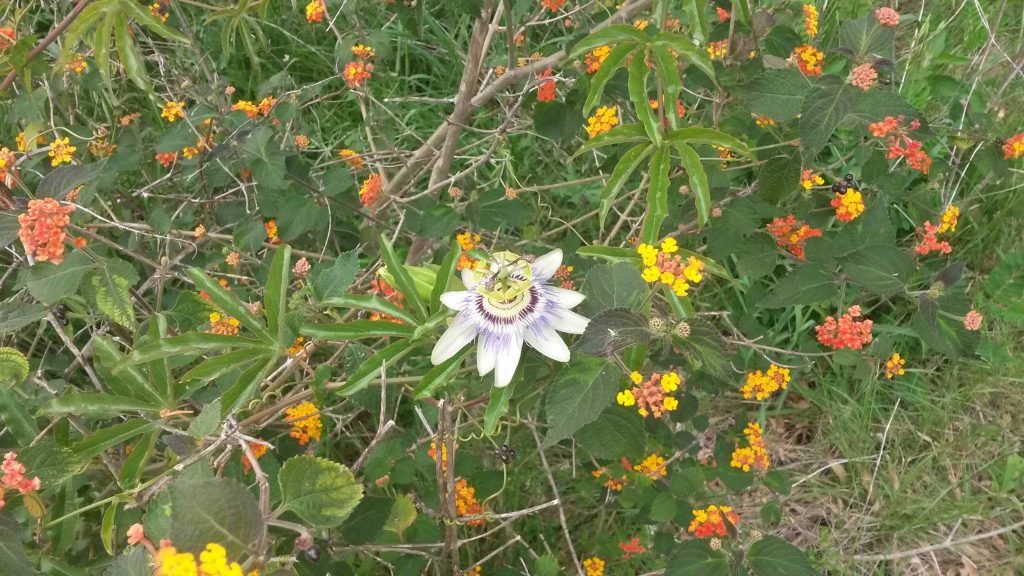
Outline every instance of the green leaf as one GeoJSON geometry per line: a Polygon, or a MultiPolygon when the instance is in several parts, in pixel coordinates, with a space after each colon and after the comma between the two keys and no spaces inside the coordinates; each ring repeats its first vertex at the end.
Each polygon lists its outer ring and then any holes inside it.
{"type": "Polygon", "coordinates": [[[785,496],[789,494],[792,486],[788,473],[782,470],[772,470],[763,476],[763,481],[766,487],[781,495],[785,496]]]}
{"type": "Polygon", "coordinates": [[[749,155],[749,149],[746,144],[734,137],[719,131],[711,129],[698,127],[688,127],[674,130],[667,135],[666,139],[674,143],[691,144],[703,144],[728,148],[733,150],[742,155],[749,155]]]}
{"type": "Polygon", "coordinates": [[[83,277],[91,270],[96,267],[96,263],[82,251],[74,251],[67,255],[61,264],[55,265],[45,262],[39,262],[28,269],[26,279],[26,287],[31,295],[44,304],[50,305],[55,304],[64,298],[76,293],[83,277]]]}
{"type": "Polygon", "coordinates": [[[575,158],[591,150],[612,145],[626,143],[645,143],[650,141],[643,126],[638,123],[631,123],[629,124],[622,124],[614,127],[610,130],[587,140],[573,156],[575,158]]]}
{"type": "Polygon", "coordinates": [[[575,254],[579,256],[597,258],[606,260],[612,263],[625,262],[638,266],[641,261],[640,257],[636,250],[631,248],[625,248],[597,245],[579,247],[575,254]]]}
{"type": "Polygon", "coordinates": [[[685,540],[676,547],[676,553],[666,568],[664,576],[729,576],[728,561],[721,551],[713,551],[705,540],[685,540]]]}
{"type": "Polygon", "coordinates": [[[146,466],[155,450],[156,443],[162,431],[158,429],[154,429],[143,435],[133,447],[131,453],[127,456],[122,464],[119,474],[120,485],[129,489],[137,486],[146,466]]]}
{"type": "Polygon", "coordinates": [[[255,361],[266,357],[270,354],[267,349],[256,347],[250,347],[218,355],[205,360],[181,376],[180,382],[185,383],[196,381],[206,382],[215,379],[232,370],[243,370],[255,361]]]}
{"type": "MultiPolygon", "coordinates": [[[[717,84],[716,72],[713,64],[705,50],[697,46],[688,38],[682,35],[670,32],[659,32],[654,38],[654,44],[667,47],[679,53],[681,58],[697,67],[710,79],[717,84]]],[[[691,29],[692,33],[697,36],[696,31],[691,29]]],[[[698,42],[704,42],[699,37],[698,42]]],[[[692,3],[695,0],[687,0],[692,3]]]]}
{"type": "Polygon", "coordinates": [[[451,379],[455,377],[462,365],[464,360],[472,348],[467,346],[461,351],[442,363],[431,368],[423,377],[414,390],[414,399],[420,399],[431,396],[436,392],[446,386],[451,379]]]}
{"type": "Polygon", "coordinates": [[[644,159],[656,149],[653,144],[639,144],[622,155],[612,172],[610,177],[601,193],[599,208],[599,223],[602,228],[619,192],[632,174],[644,159]]]}
{"type": "Polygon", "coordinates": [[[338,389],[337,393],[346,396],[359,391],[366,387],[372,379],[380,377],[381,367],[385,365],[391,366],[411,351],[418,344],[406,339],[402,339],[383,348],[378,351],[360,365],[358,369],[353,373],[342,387],[338,389]]]}
{"type": "Polygon", "coordinates": [[[710,216],[711,206],[710,188],[707,177],[699,156],[693,148],[687,145],[676,143],[675,146],[680,155],[681,164],[687,172],[689,189],[693,195],[698,214],[698,222],[702,225],[706,224],[710,216]]]}
{"type": "Polygon", "coordinates": [[[39,414],[48,416],[69,414],[99,416],[117,416],[127,412],[158,412],[162,406],[134,398],[101,393],[84,393],[72,392],[57,398],[43,405],[39,410],[39,414]]]}
{"type": "Polygon", "coordinates": [[[319,300],[323,302],[331,298],[343,296],[355,278],[359,268],[358,263],[358,250],[351,250],[339,256],[331,267],[322,269],[319,266],[312,271],[312,282],[313,290],[319,300]]]}
{"type": "Polygon", "coordinates": [[[30,371],[29,363],[25,355],[16,349],[8,347],[0,347],[0,390],[6,390],[22,383],[28,378],[30,371]]]}
{"type": "Polygon", "coordinates": [[[128,280],[118,275],[109,275],[98,271],[90,276],[88,285],[90,289],[88,293],[94,301],[98,310],[112,321],[128,329],[135,329],[136,321],[130,293],[131,286],[128,280]]]}
{"type": "Polygon", "coordinates": [[[751,545],[747,552],[747,562],[753,572],[757,576],[816,576],[817,572],[813,568],[804,552],[785,541],[775,536],[768,535],[751,545]]]}
{"type": "Polygon", "coordinates": [[[859,96],[856,106],[847,118],[847,121],[855,121],[863,125],[882,120],[887,116],[904,116],[909,119],[919,119],[923,122],[922,114],[902,97],[900,93],[880,90],[873,90],[859,96]]]}
{"type": "Polygon", "coordinates": [[[492,388],[488,405],[485,411],[484,420],[484,434],[487,436],[492,436],[497,432],[499,420],[507,414],[509,407],[510,401],[516,385],[515,378],[509,385],[503,388],[492,388]]]}
{"type": "Polygon", "coordinates": [[[587,118],[600,101],[606,85],[629,55],[636,50],[637,45],[632,43],[626,43],[619,45],[612,49],[602,63],[600,68],[591,79],[587,98],[583,107],[583,116],[587,118]]]}
{"type": "Polygon", "coordinates": [[[133,18],[145,27],[167,40],[173,40],[185,44],[190,44],[189,38],[176,30],[164,24],[162,20],[151,14],[148,10],[144,10],[141,5],[131,0],[121,1],[121,6],[130,10],[133,18]]]}
{"type": "Polygon", "coordinates": [[[805,98],[813,85],[797,69],[791,68],[766,70],[749,82],[738,87],[738,97],[753,113],[769,117],[779,122],[787,121],[797,117],[801,112],[805,98]]]}
{"type": "Polygon", "coordinates": [[[0,573],[4,576],[35,576],[41,574],[35,569],[33,561],[28,556],[22,541],[22,527],[9,515],[0,516],[0,573]]]}
{"type": "Polygon", "coordinates": [[[411,496],[404,494],[400,494],[396,497],[385,525],[385,529],[389,530],[396,533],[401,537],[404,533],[416,520],[418,513],[414,502],[411,496]]]}
{"type": "Polygon", "coordinates": [[[22,328],[45,318],[50,311],[45,305],[22,303],[11,302],[0,303],[0,335],[10,333],[16,332],[22,328]]]}
{"type": "Polygon", "coordinates": [[[592,317],[584,333],[574,348],[577,353],[610,356],[630,346],[637,344],[647,344],[653,336],[648,327],[648,320],[642,316],[623,308],[614,308],[598,313],[592,317]]]}
{"type": "Polygon", "coordinates": [[[647,86],[647,79],[650,71],[645,62],[645,58],[638,53],[634,57],[628,68],[629,72],[627,85],[629,94],[639,121],[643,126],[650,140],[657,144],[661,143],[662,136],[656,115],[650,107],[647,86]]]}
{"type": "Polygon", "coordinates": [[[703,43],[708,39],[709,25],[707,18],[706,0],[683,0],[683,10],[687,16],[687,20],[689,24],[690,32],[698,42],[703,43]]]}
{"type": "Polygon", "coordinates": [[[778,204],[790,196],[792,192],[801,189],[800,178],[802,167],[802,160],[799,153],[795,153],[788,155],[781,155],[768,159],[761,167],[758,174],[757,192],[763,196],[764,200],[772,204],[778,204]]]}
{"type": "Polygon", "coordinates": [[[220,425],[221,419],[221,401],[218,399],[204,406],[200,414],[190,422],[187,431],[193,438],[200,439],[214,434],[220,425]]]}
{"type": "Polygon", "coordinates": [[[844,274],[854,283],[873,293],[881,295],[894,295],[903,291],[915,269],[914,261],[907,253],[894,246],[880,245],[865,248],[857,251],[844,258],[842,268],[844,274]]]}
{"type": "Polygon", "coordinates": [[[155,425],[150,422],[142,419],[133,419],[117,424],[103,428],[86,437],[72,445],[72,450],[77,457],[83,459],[90,459],[101,454],[111,447],[118,445],[152,429],[155,425]]]}
{"type": "MultiPolygon", "coordinates": [[[[461,247],[457,241],[453,241],[448,252],[443,260],[438,272],[431,292],[430,309],[435,312],[439,311],[443,309],[440,299],[442,294],[446,292],[455,274],[459,258],[462,253],[461,247]]],[[[410,324],[414,325],[418,324],[412,316],[404,312],[404,309],[401,313],[409,319],[402,318],[402,315],[391,314],[392,316],[402,319],[410,324]]]]}
{"type": "Polygon", "coordinates": [[[395,281],[395,286],[403,295],[420,318],[424,318],[428,316],[426,307],[409,273],[405,267],[399,260],[386,236],[382,233],[379,242],[382,260],[395,281]]]}
{"type": "Polygon", "coordinates": [[[212,352],[233,348],[242,348],[255,349],[267,352],[271,351],[265,343],[254,339],[228,335],[204,333],[188,333],[180,336],[165,338],[144,345],[137,348],[130,354],[114,369],[115,374],[125,367],[169,357],[212,352]]]}
{"type": "Polygon", "coordinates": [[[627,308],[632,309],[648,296],[649,291],[646,284],[641,278],[638,268],[627,263],[622,262],[615,264],[597,266],[591,269],[586,278],[581,291],[588,297],[582,305],[581,312],[584,316],[591,317],[602,311],[614,308],[627,308]]]}
{"type": "Polygon", "coordinates": [[[388,321],[359,320],[345,323],[323,324],[307,324],[301,327],[300,333],[306,336],[332,341],[340,341],[355,340],[364,338],[401,337],[411,337],[415,331],[415,327],[388,321]]]}
{"type": "Polygon", "coordinates": [[[668,214],[668,201],[669,173],[671,158],[670,148],[666,145],[662,145],[655,151],[649,166],[649,177],[646,215],[641,234],[643,241],[649,243],[655,243],[659,237],[661,225],[668,214]]]}
{"type": "Polygon", "coordinates": [[[279,511],[292,511],[306,522],[318,528],[331,528],[341,525],[350,515],[363,497],[363,486],[358,483],[350,470],[343,465],[326,459],[303,455],[290,458],[279,471],[278,480],[281,490],[281,502],[279,511]]]}
{"type": "Polygon", "coordinates": [[[226,548],[228,558],[236,558],[249,551],[253,543],[257,541],[264,528],[260,511],[254,496],[244,485],[233,479],[211,479],[181,480],[172,483],[170,490],[171,526],[170,537],[178,549],[197,553],[205,548],[208,542],[214,541],[226,548]]]}
{"type": "Polygon", "coordinates": [[[268,327],[271,334],[275,335],[278,343],[283,343],[286,329],[285,316],[287,312],[287,294],[290,275],[291,247],[287,245],[278,246],[271,264],[270,271],[264,293],[264,305],[266,312],[268,327]]]}
{"type": "Polygon", "coordinates": [[[193,281],[197,290],[203,291],[209,296],[213,303],[226,314],[239,320],[241,325],[252,332],[257,337],[269,345],[280,346],[275,336],[270,333],[267,329],[239,299],[236,295],[230,292],[206,274],[201,268],[189,268],[186,273],[193,281]]]}
{"type": "Polygon", "coordinates": [[[659,492],[651,503],[648,515],[649,519],[653,522],[659,523],[668,521],[675,517],[677,511],[678,503],[673,495],[668,492],[659,492]]]}
{"type": "Polygon", "coordinates": [[[144,548],[140,546],[134,546],[127,553],[117,557],[104,573],[104,576],[150,576],[151,570],[148,564],[144,548]]]}
{"type": "Polygon", "coordinates": [[[575,114],[570,112],[568,104],[562,101],[551,101],[549,102],[537,102],[534,108],[533,125],[539,136],[558,142],[563,142],[575,136],[580,131],[580,123],[576,121],[575,114]]]}
{"type": "Polygon", "coordinates": [[[147,93],[153,91],[146,70],[144,62],[139,55],[132,34],[128,29],[128,18],[116,18],[114,32],[118,55],[126,74],[139,89],[147,93]]]}
{"type": "Polygon", "coordinates": [[[71,191],[79,186],[87,183],[100,174],[103,164],[99,163],[59,166],[44,176],[36,191],[36,197],[62,199],[71,191]]]}
{"type": "Polygon", "coordinates": [[[222,416],[226,416],[239,408],[251,399],[255,392],[276,363],[278,355],[274,354],[267,358],[259,360],[243,372],[235,383],[230,386],[221,396],[222,405],[221,412],[222,416]]]}
{"type": "Polygon", "coordinates": [[[657,64],[656,71],[656,75],[661,79],[664,86],[665,97],[664,98],[665,105],[671,108],[676,101],[679,94],[682,90],[682,83],[679,72],[679,68],[676,59],[672,54],[669,48],[663,44],[656,44],[651,47],[653,55],[657,64]]]}
{"type": "Polygon", "coordinates": [[[870,57],[880,57],[892,60],[893,47],[895,36],[894,28],[879,25],[872,13],[861,18],[845,21],[841,24],[838,36],[838,47],[852,56],[853,61],[858,61],[866,60],[870,57]]]}
{"type": "Polygon", "coordinates": [[[93,338],[94,366],[98,375],[108,388],[117,395],[128,396],[156,403],[164,403],[168,400],[162,396],[160,391],[154,388],[150,380],[134,367],[125,367],[115,375],[112,371],[124,358],[109,336],[101,335],[93,338]]]}
{"type": "Polygon", "coordinates": [[[847,115],[855,108],[858,96],[856,93],[857,89],[847,84],[837,77],[827,76],[821,81],[804,100],[798,129],[805,163],[810,164],[822,148],[826,145],[832,134],[847,115]]]}
{"type": "Polygon", "coordinates": [[[620,376],[619,371],[615,364],[595,357],[577,356],[560,372],[548,397],[545,409],[548,427],[543,446],[549,447],[571,436],[584,426],[597,419],[599,415],[614,399],[620,376]]]}
{"type": "Polygon", "coordinates": [[[327,307],[337,307],[371,311],[396,318],[411,326],[417,326],[421,323],[405,310],[385,299],[374,295],[346,295],[324,299],[321,304],[327,307]]]}
{"type": "Polygon", "coordinates": [[[642,418],[634,412],[621,406],[611,405],[606,408],[596,420],[582,427],[576,435],[580,446],[596,458],[606,460],[617,460],[622,457],[631,458],[643,457],[646,440],[643,428],[642,418]]]}
{"type": "Polygon", "coordinates": [[[372,542],[382,533],[395,503],[394,498],[375,496],[367,496],[362,499],[341,526],[340,531],[347,545],[360,545],[372,542]]]}
{"type": "Polygon", "coordinates": [[[764,308],[779,308],[797,305],[811,304],[831,298],[836,292],[836,285],[831,273],[822,266],[814,264],[805,264],[795,269],[776,284],[768,296],[759,302],[758,306],[764,308]]]}
{"type": "Polygon", "coordinates": [[[29,412],[29,408],[21,397],[12,391],[0,388],[0,421],[11,432],[18,444],[26,446],[33,442],[39,431],[34,418],[29,412]]]}
{"type": "Polygon", "coordinates": [[[573,59],[598,47],[625,43],[632,44],[646,44],[648,38],[644,33],[632,26],[625,24],[614,24],[591,34],[575,44],[568,54],[568,59],[573,59]]]}
{"type": "Polygon", "coordinates": [[[561,574],[559,565],[557,559],[549,553],[542,556],[537,557],[534,562],[534,569],[533,574],[536,576],[558,576],[561,574]]]}

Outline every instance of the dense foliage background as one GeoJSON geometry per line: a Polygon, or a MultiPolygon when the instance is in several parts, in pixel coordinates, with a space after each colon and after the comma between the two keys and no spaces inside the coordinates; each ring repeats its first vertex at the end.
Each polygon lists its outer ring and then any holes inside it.
{"type": "Polygon", "coordinates": [[[1006,1],[901,2],[464,0],[418,1],[14,0],[0,6],[0,247],[0,575],[484,574],[587,575],[1015,574],[1023,570],[1020,359],[1024,257],[1020,247],[1024,11],[1006,1]],[[478,373],[476,343],[430,361],[439,338],[453,323],[450,292],[512,251],[541,271],[541,256],[557,249],[565,256],[549,283],[587,297],[574,310],[590,321],[581,336],[565,335],[570,361],[530,341],[507,388],[478,373]]]}

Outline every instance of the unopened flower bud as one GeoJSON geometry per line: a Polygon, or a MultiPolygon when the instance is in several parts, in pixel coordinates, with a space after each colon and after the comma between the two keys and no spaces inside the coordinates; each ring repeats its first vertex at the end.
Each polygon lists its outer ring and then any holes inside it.
{"type": "Polygon", "coordinates": [[[654,317],[649,320],[649,324],[648,328],[654,332],[662,332],[665,327],[665,321],[658,317],[654,317]]]}
{"type": "Polygon", "coordinates": [[[681,321],[676,325],[675,330],[675,334],[683,338],[689,337],[691,333],[691,327],[685,321],[681,321]]]}
{"type": "Polygon", "coordinates": [[[679,187],[679,193],[683,195],[688,195],[690,192],[690,188],[689,186],[684,184],[679,187]]]}
{"type": "Polygon", "coordinates": [[[928,291],[928,296],[932,299],[938,299],[943,295],[945,287],[944,283],[940,281],[937,281],[933,284],[932,284],[928,291]]]}
{"type": "Polygon", "coordinates": [[[721,550],[722,546],[722,541],[718,538],[712,538],[710,541],[710,548],[715,551],[721,550]]]}
{"type": "Polygon", "coordinates": [[[719,218],[722,216],[723,212],[722,208],[720,206],[716,206],[712,208],[711,212],[711,216],[714,218],[719,218]]]}
{"type": "Polygon", "coordinates": [[[751,534],[751,537],[754,542],[759,541],[763,538],[763,533],[758,530],[754,530],[751,534]]]}

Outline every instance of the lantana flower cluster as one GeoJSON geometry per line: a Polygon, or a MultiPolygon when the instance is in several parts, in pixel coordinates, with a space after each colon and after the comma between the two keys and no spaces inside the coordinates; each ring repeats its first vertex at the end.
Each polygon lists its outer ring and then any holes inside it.
{"type": "Polygon", "coordinates": [[[805,44],[795,48],[791,57],[803,74],[814,77],[821,76],[823,70],[824,54],[818,49],[810,45],[805,44]]]}
{"type": "Polygon", "coordinates": [[[959,207],[950,205],[943,214],[938,225],[934,225],[930,221],[926,221],[917,230],[919,240],[914,249],[917,254],[923,256],[935,251],[945,254],[951,254],[952,248],[948,241],[938,239],[939,235],[955,232],[960,213],[959,207]]]}
{"type": "Polygon", "coordinates": [[[902,376],[905,372],[904,367],[907,361],[898,352],[894,352],[885,363],[885,374],[887,379],[892,379],[896,376],[902,376]]]}
{"type": "MultiPolygon", "coordinates": [[[[268,451],[268,446],[263,443],[250,443],[249,448],[253,456],[258,460],[262,458],[268,451]]],[[[244,474],[248,474],[252,469],[254,463],[250,460],[249,455],[243,451],[241,455],[241,462],[244,474]]]]}
{"type": "Polygon", "coordinates": [[[536,93],[538,102],[550,102],[555,101],[557,97],[555,80],[552,78],[553,72],[552,68],[548,68],[539,75],[539,82],[536,93]]]}
{"type": "Polygon", "coordinates": [[[888,27],[897,27],[900,22],[900,16],[895,10],[889,7],[882,7],[875,10],[874,14],[876,22],[881,26],[888,27]]]}
{"type": "Polygon", "coordinates": [[[905,126],[905,117],[901,115],[896,117],[888,116],[881,121],[869,124],[868,129],[873,136],[880,139],[885,139],[885,143],[888,148],[887,159],[894,159],[903,158],[912,169],[928,174],[932,161],[929,155],[924,151],[922,142],[909,137],[909,133],[916,130],[920,127],[920,123],[917,119],[913,119],[905,126]]]}
{"type": "Polygon", "coordinates": [[[323,429],[320,412],[316,405],[308,401],[306,401],[289,408],[285,412],[286,421],[291,424],[291,429],[289,435],[293,438],[297,439],[300,445],[305,445],[311,440],[320,441],[323,429]]]}
{"type": "Polygon", "coordinates": [[[592,476],[598,479],[605,478],[603,485],[604,487],[619,493],[628,482],[628,472],[634,469],[628,459],[622,457],[620,464],[622,467],[622,473],[617,476],[613,475],[605,466],[596,469],[591,472],[592,476]]]}
{"type": "Polygon", "coordinates": [[[380,197],[383,186],[382,178],[379,173],[374,173],[367,177],[362,183],[358,193],[360,202],[365,207],[370,208],[376,204],[380,197]]]}
{"type": "Polygon", "coordinates": [[[39,490],[41,486],[41,480],[37,477],[29,478],[26,474],[27,470],[25,466],[17,460],[17,455],[13,452],[7,452],[0,467],[3,474],[0,478],[0,510],[4,507],[6,503],[4,497],[5,490],[15,490],[21,494],[27,494],[31,492],[39,490]]]}
{"type": "Polygon", "coordinates": [[[878,73],[873,64],[869,63],[863,63],[852,68],[849,78],[850,84],[864,91],[868,91],[877,83],[878,73]]]}
{"type": "Polygon", "coordinates": [[[818,32],[819,12],[814,4],[804,4],[802,8],[805,20],[804,21],[805,33],[811,38],[817,37],[818,32]]]}
{"type": "Polygon", "coordinates": [[[604,576],[605,572],[604,571],[606,563],[599,557],[595,556],[583,560],[583,566],[586,576],[604,576]]]}
{"type": "Polygon", "coordinates": [[[780,390],[786,390],[791,379],[790,370],[786,368],[773,364],[766,371],[756,370],[747,374],[746,381],[740,391],[744,399],[762,401],[767,399],[780,390]]]}
{"type": "Polygon", "coordinates": [[[77,147],[71,145],[68,137],[62,138],[58,137],[51,143],[48,155],[51,160],[51,166],[56,167],[65,164],[71,164],[73,160],[73,154],[77,151],[77,147]]]}
{"type": "Polygon", "coordinates": [[[596,111],[588,120],[586,131],[591,139],[610,130],[619,124],[618,111],[617,106],[601,106],[596,111]]]}
{"type": "Polygon", "coordinates": [[[830,203],[835,210],[836,219],[842,222],[848,223],[855,219],[863,213],[865,209],[862,193],[852,188],[848,188],[846,192],[842,194],[837,193],[830,203]]]}
{"type": "MultiPolygon", "coordinates": [[[[392,286],[379,273],[371,282],[372,293],[383,298],[392,304],[400,308],[404,308],[403,302],[404,298],[403,294],[392,286]]],[[[373,312],[370,317],[370,320],[383,320],[398,323],[403,323],[400,319],[377,312],[373,312]]]]}
{"type": "Polygon", "coordinates": [[[679,405],[678,399],[673,396],[683,382],[677,372],[671,371],[664,374],[653,373],[646,381],[640,373],[635,371],[631,373],[630,378],[634,386],[618,393],[616,400],[619,405],[626,407],[636,406],[638,414],[645,418],[650,415],[658,419],[667,412],[675,411],[679,405]]]}
{"type": "Polygon", "coordinates": [[[358,43],[352,49],[354,59],[344,66],[342,75],[348,87],[353,89],[361,87],[363,83],[371,79],[374,66],[370,61],[375,54],[373,49],[358,43]]]}
{"type": "Polygon", "coordinates": [[[821,230],[813,228],[797,219],[791,214],[784,218],[776,218],[767,225],[767,230],[773,237],[777,245],[787,251],[795,257],[801,260],[805,259],[804,243],[810,238],[823,236],[821,230]]]}
{"type": "Polygon", "coordinates": [[[324,19],[326,12],[325,0],[311,0],[305,8],[305,16],[308,23],[321,23],[324,19]]]}
{"type": "MultiPolygon", "coordinates": [[[[463,479],[459,479],[456,483],[455,488],[455,499],[456,511],[459,516],[465,516],[480,515],[486,511],[476,498],[475,492],[475,488],[469,485],[467,480],[463,479]]],[[[486,520],[482,518],[471,520],[467,520],[466,524],[472,526],[479,526],[485,524],[486,520]]]]}
{"type": "Polygon", "coordinates": [[[725,523],[727,521],[735,527],[739,524],[740,520],[738,515],[734,513],[732,508],[728,506],[711,505],[704,509],[696,509],[692,511],[694,517],[688,528],[688,532],[701,539],[712,538],[724,538],[728,536],[728,530],[725,523]]]}
{"type": "Polygon", "coordinates": [[[649,455],[642,461],[633,467],[633,471],[640,472],[652,480],[657,480],[667,476],[666,459],[655,453],[649,455]]]}
{"type": "Polygon", "coordinates": [[[1017,159],[1024,155],[1024,133],[1019,133],[1006,140],[1002,147],[1004,159],[1017,159]]]}
{"type": "Polygon", "coordinates": [[[67,238],[66,228],[70,222],[70,215],[74,209],[74,205],[62,205],[56,200],[51,198],[29,200],[26,212],[19,215],[19,237],[26,250],[26,254],[32,256],[38,261],[43,262],[48,261],[58,265],[63,261],[64,249],[64,243],[67,238]]]}
{"type": "Polygon", "coordinates": [[[825,184],[825,181],[821,174],[817,173],[810,169],[805,169],[801,171],[800,181],[801,185],[805,190],[809,190],[815,186],[821,186],[825,184]]]}
{"type": "Polygon", "coordinates": [[[872,336],[871,332],[873,321],[868,319],[858,320],[863,314],[859,305],[853,305],[837,321],[832,315],[828,316],[823,324],[815,327],[817,340],[824,346],[837,350],[846,349],[859,350],[872,341],[872,336]]]}
{"type": "MultiPolygon", "coordinates": [[[[222,545],[215,543],[208,543],[204,551],[200,553],[198,561],[192,553],[186,552],[180,552],[168,541],[162,541],[155,558],[156,576],[246,576],[238,562],[228,562],[226,549],[222,545]]],[[[251,571],[247,576],[258,576],[258,571],[251,571]]]]}
{"type": "Polygon", "coordinates": [[[770,463],[766,449],[761,426],[755,422],[750,422],[745,428],[743,432],[748,446],[742,447],[737,443],[731,457],[731,467],[741,469],[745,472],[749,472],[753,469],[762,472],[768,471],[770,463]]]}
{"type": "Polygon", "coordinates": [[[239,332],[239,320],[233,317],[215,311],[210,313],[208,318],[210,326],[207,332],[211,334],[233,336],[237,336],[239,332]]]}
{"type": "Polygon", "coordinates": [[[678,246],[674,238],[669,237],[662,241],[660,248],[644,243],[638,244],[637,251],[642,259],[643,268],[641,276],[645,281],[652,284],[659,282],[670,287],[678,297],[687,297],[691,284],[699,284],[703,279],[704,262],[692,255],[685,260],[677,254],[678,246]]]}
{"type": "Polygon", "coordinates": [[[710,59],[713,60],[724,60],[728,53],[729,46],[728,45],[728,40],[717,41],[709,42],[706,49],[710,59]]]}
{"type": "Polygon", "coordinates": [[[460,256],[456,266],[459,271],[466,269],[475,270],[480,261],[469,256],[466,252],[475,249],[478,244],[481,240],[480,234],[474,234],[466,231],[461,233],[457,234],[456,239],[463,253],[460,256]]]}
{"type": "Polygon", "coordinates": [[[586,54],[585,59],[586,73],[593,74],[600,70],[601,66],[612,50],[609,46],[599,46],[586,54]]]}

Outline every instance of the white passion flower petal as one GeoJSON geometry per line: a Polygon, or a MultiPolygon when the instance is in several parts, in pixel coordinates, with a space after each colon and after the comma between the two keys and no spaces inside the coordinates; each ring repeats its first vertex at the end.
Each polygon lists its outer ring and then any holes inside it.
{"type": "Polygon", "coordinates": [[[582,294],[547,284],[562,262],[562,251],[557,249],[531,261],[509,252],[498,252],[492,255],[490,261],[477,266],[475,270],[462,270],[462,278],[467,290],[444,293],[440,298],[444,305],[458,312],[452,324],[437,342],[431,356],[432,363],[439,364],[450,358],[473,339],[477,339],[477,369],[481,377],[494,371],[496,387],[508,386],[514,376],[521,356],[523,344],[528,344],[542,354],[556,361],[568,362],[571,352],[557,332],[582,334],[590,320],[569,310],[581,303],[584,298],[582,294]]]}

